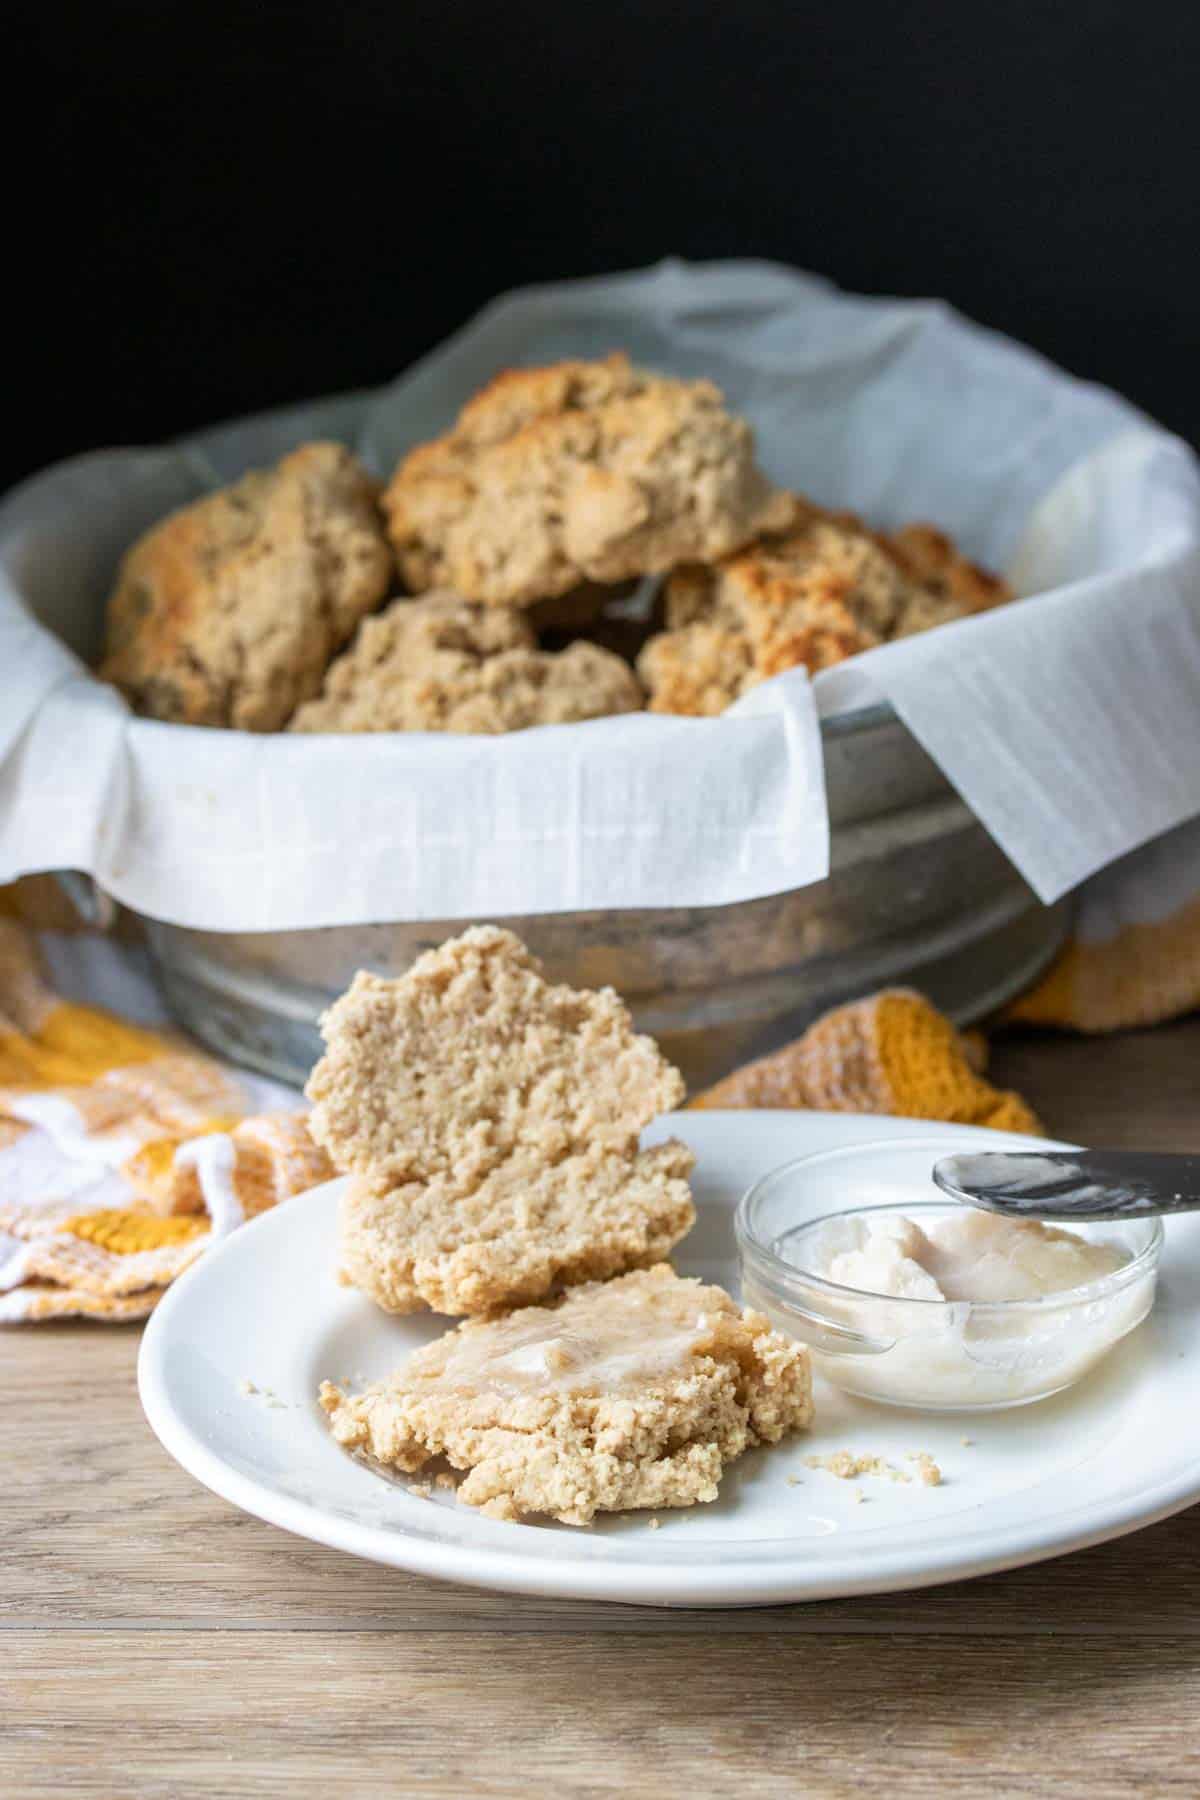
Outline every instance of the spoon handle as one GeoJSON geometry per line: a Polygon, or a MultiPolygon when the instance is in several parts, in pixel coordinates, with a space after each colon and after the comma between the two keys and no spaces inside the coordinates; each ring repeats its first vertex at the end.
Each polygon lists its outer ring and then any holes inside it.
{"type": "Polygon", "coordinates": [[[944,1192],[971,1205],[1012,1217],[1069,1220],[1116,1220],[1200,1210],[1200,1155],[1091,1149],[1074,1151],[983,1151],[947,1156],[934,1165],[933,1180],[944,1192]]]}

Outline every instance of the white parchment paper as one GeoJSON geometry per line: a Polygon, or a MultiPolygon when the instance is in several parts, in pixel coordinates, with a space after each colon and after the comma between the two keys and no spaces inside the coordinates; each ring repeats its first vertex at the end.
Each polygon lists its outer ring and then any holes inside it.
{"type": "Polygon", "coordinates": [[[1083,384],[935,303],[863,300],[773,264],[670,264],[648,272],[536,289],[503,299],[391,387],[236,423],[162,451],[114,451],[78,459],[24,486],[0,508],[0,880],[42,868],[79,867],[143,913],[202,928],[239,930],[599,908],[723,904],[821,879],[829,856],[816,715],[886,696],[1045,900],[1055,898],[1130,849],[1200,811],[1200,480],[1190,451],[1112,394],[1083,384]],[[717,721],[630,717],[493,738],[412,735],[315,739],[190,730],[131,719],[120,698],[87,676],[115,563],[130,539],[172,507],[316,434],[343,437],[382,475],[406,448],[446,426],[464,400],[499,367],[620,348],[662,370],[714,377],[757,427],[762,461],[777,480],[887,525],[927,516],[953,531],[977,558],[1007,570],[1027,601],[863,656],[809,684],[802,672],[776,678],[717,721]]]}

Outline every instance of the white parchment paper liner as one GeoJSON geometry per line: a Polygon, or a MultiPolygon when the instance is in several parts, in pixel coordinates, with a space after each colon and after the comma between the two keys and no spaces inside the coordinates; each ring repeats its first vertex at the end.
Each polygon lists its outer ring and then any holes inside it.
{"type": "Polygon", "coordinates": [[[1200,482],[1191,452],[1114,395],[1078,382],[935,303],[862,300],[772,264],[668,265],[646,273],[534,289],[500,301],[394,385],[224,427],[168,450],[105,452],[64,465],[18,490],[0,509],[0,880],[45,867],[77,866],[139,911],[199,928],[244,930],[597,908],[723,904],[803,885],[827,872],[828,844],[816,712],[887,697],[1044,899],[1053,899],[1120,855],[1200,811],[1200,482]],[[194,731],[131,720],[119,698],[87,677],[80,659],[96,654],[103,598],[121,550],[147,524],[181,502],[315,434],[345,438],[382,474],[406,447],[445,427],[463,400],[499,367],[620,347],[650,366],[714,378],[757,428],[762,459],[776,479],[885,525],[932,517],[1036,599],[873,652],[809,682],[798,672],[763,685],[721,720],[691,721],[636,716],[489,739],[425,736],[318,739],[194,731]]]}

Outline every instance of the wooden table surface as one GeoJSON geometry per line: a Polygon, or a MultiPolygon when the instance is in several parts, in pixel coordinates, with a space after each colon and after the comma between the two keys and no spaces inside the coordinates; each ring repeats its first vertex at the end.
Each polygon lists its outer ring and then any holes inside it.
{"type": "MultiPolygon", "coordinates": [[[[0,1335],[3,1464],[0,1599],[0,1793],[7,1795],[737,1795],[1114,1795],[1200,1794],[1200,1507],[1114,1543],[1033,1568],[925,1592],[751,1611],[678,1612],[532,1600],[472,1592],[354,1561],[256,1522],[201,1489],[164,1454],[143,1422],[134,1385],[137,1328],[19,1327],[0,1335]]],[[[994,1074],[1029,1095],[1053,1131],[1087,1140],[1200,1150],[1200,1020],[1101,1042],[1022,1036],[997,1045],[994,1074]]]]}

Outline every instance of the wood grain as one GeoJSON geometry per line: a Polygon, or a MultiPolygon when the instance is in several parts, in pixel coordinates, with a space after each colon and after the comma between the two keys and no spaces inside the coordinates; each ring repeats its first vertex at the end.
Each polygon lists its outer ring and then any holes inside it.
{"type": "MultiPolygon", "coordinates": [[[[660,1611],[481,1594],[353,1561],[246,1518],[196,1485],[164,1455],[143,1422],[134,1387],[137,1329],[64,1325],[0,1333],[0,1793],[74,1795],[472,1794],[927,1795],[1195,1795],[1200,1783],[1200,1508],[1110,1544],[1039,1567],[920,1593],[740,1612],[660,1611]]],[[[994,1075],[1026,1092],[1056,1132],[1089,1140],[1200,1148],[1200,1019],[1100,1043],[1025,1034],[997,1044],[994,1075]]]]}
{"type": "Polygon", "coordinates": [[[117,1767],[140,1794],[254,1796],[321,1789],[358,1796],[399,1792],[427,1796],[685,1794],[759,1797],[807,1794],[1005,1795],[1195,1793],[1196,1770],[1187,1715],[1200,1709],[1200,1644],[1163,1638],[1150,1647],[1088,1642],[1071,1646],[1001,1637],[985,1642],[897,1635],[873,1644],[833,1632],[819,1646],[742,1632],[713,1641],[701,1631],[678,1637],[526,1635],[516,1629],[500,1651],[494,1635],[468,1631],[403,1639],[356,1633],[335,1640],[253,1634],[231,1640],[154,1632],[115,1643],[103,1632],[68,1638],[21,1633],[9,1647],[0,1693],[11,1728],[4,1765],[14,1793],[111,1795],[117,1767]]]}

